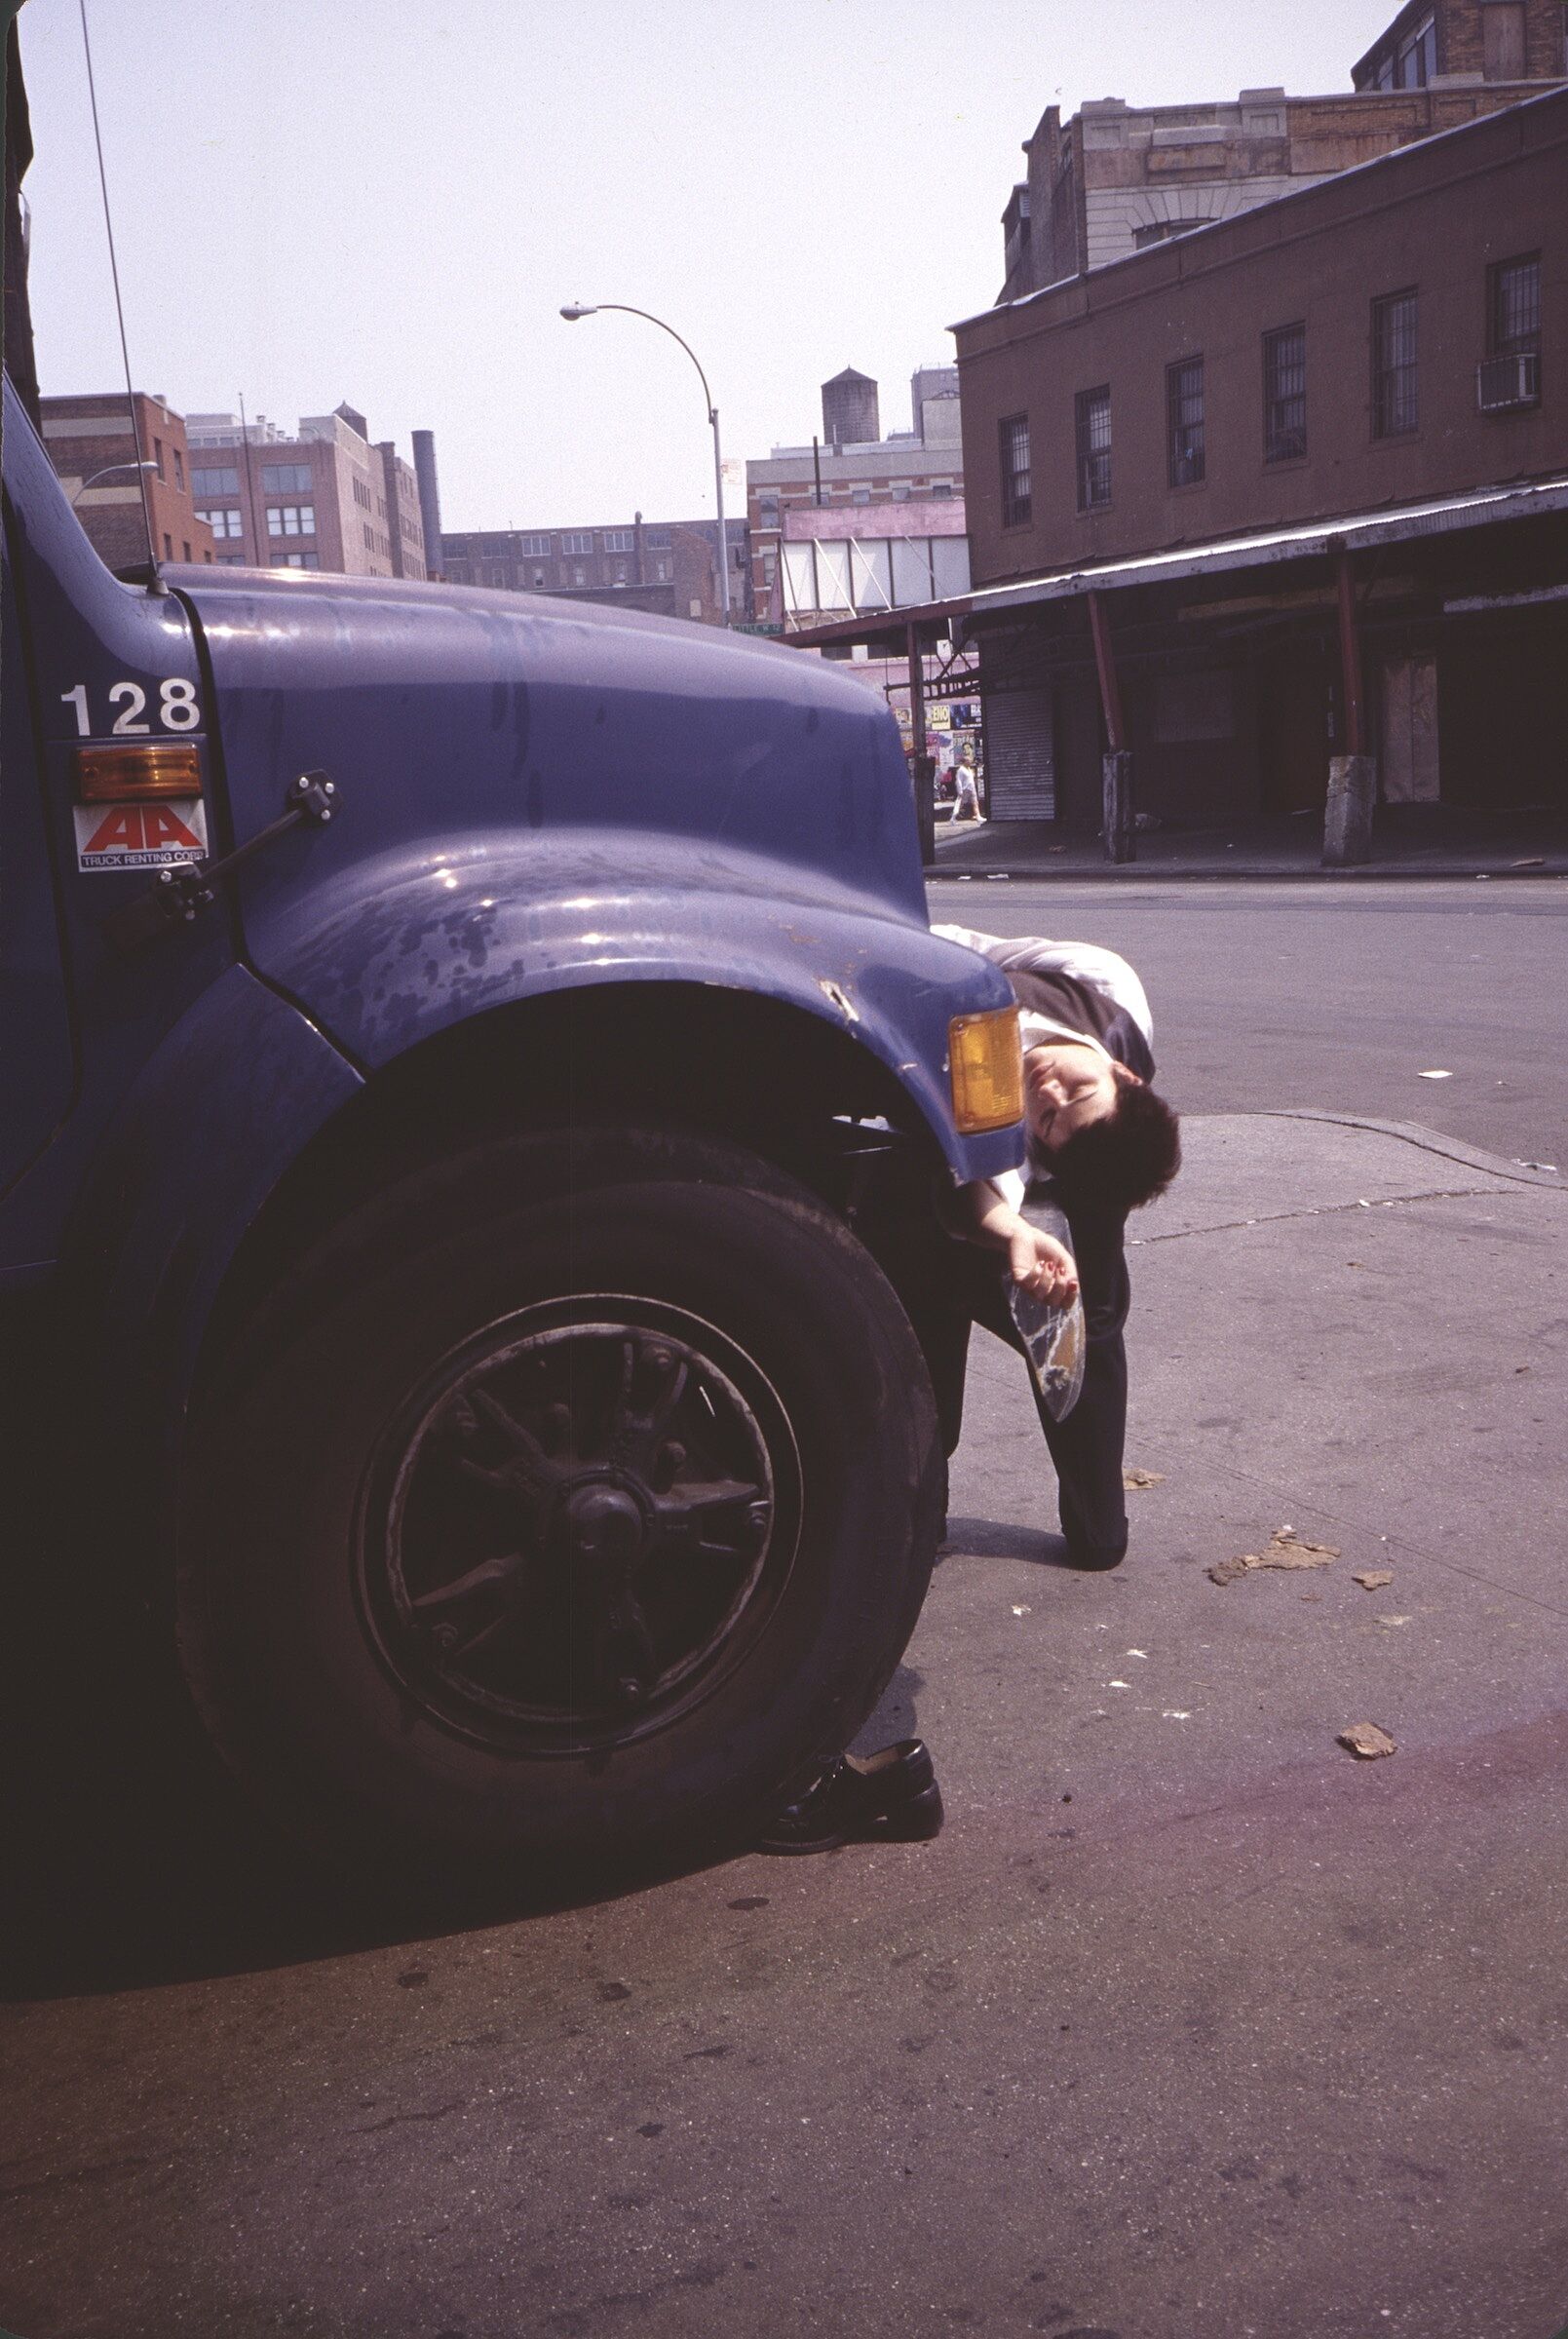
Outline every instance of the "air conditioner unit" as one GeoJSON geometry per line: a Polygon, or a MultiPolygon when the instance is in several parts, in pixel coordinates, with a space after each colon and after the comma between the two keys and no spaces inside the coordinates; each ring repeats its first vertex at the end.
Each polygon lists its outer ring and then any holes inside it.
{"type": "Polygon", "coordinates": [[[1480,412],[1488,413],[1534,405],[1540,402],[1540,360],[1538,352],[1526,352],[1484,359],[1477,367],[1477,402],[1480,412]]]}

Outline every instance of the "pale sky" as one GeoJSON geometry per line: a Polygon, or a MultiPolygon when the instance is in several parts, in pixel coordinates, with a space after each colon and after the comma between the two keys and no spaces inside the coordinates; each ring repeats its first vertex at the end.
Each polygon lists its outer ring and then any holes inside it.
{"type": "MultiPolygon", "coordinates": [[[[744,458],[808,440],[819,424],[819,383],[849,364],[879,379],[883,430],[909,427],[908,377],[917,364],[951,363],[950,323],[988,305],[1002,281],[1000,216],[1040,113],[1111,94],[1140,103],[1202,101],[1280,83],[1298,95],[1350,89],[1350,67],[1395,12],[1395,1],[1102,0],[87,0],[132,361],[137,383],[184,411],[248,406],[287,425],[347,400],[406,456],[413,428],[434,430],[446,528],[553,526],[711,514],[711,442],[697,376],[676,345],[634,318],[559,321],[563,301],[621,300],[663,315],[697,350],[720,409],[733,515],[744,458]]],[[[46,394],[103,391],[122,378],[76,0],[25,0],[19,30],[34,125],[32,286],[41,385],[46,394]]]]}

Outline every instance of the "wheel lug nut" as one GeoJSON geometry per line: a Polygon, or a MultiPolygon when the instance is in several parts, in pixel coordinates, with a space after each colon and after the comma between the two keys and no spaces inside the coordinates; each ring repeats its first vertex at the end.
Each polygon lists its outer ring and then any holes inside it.
{"type": "Polygon", "coordinates": [[[434,1645],[442,1652],[446,1652],[455,1647],[458,1637],[457,1629],[449,1623],[441,1623],[433,1628],[432,1638],[434,1645]]]}
{"type": "Polygon", "coordinates": [[[627,1675],[617,1680],[616,1691],[619,1704],[627,1707],[634,1707],[644,1703],[647,1695],[646,1685],[636,1676],[627,1675]]]}
{"type": "Polygon", "coordinates": [[[656,1481],[661,1491],[669,1489],[687,1459],[687,1449],[679,1441],[670,1441],[660,1449],[656,1465],[656,1481]]]}

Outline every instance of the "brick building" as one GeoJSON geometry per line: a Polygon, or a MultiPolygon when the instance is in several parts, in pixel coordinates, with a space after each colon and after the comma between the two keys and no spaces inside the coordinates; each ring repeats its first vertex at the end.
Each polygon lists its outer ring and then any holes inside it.
{"type": "Polygon", "coordinates": [[[921,499],[963,498],[963,477],[957,367],[923,367],[911,377],[912,429],[856,441],[844,435],[852,427],[876,429],[879,416],[877,383],[850,368],[822,385],[822,440],[799,446],[775,446],[767,458],[747,461],[746,474],[752,594],[759,620],[782,627],[787,608],[800,606],[794,592],[785,594],[782,554],[786,514],[804,509],[863,508],[921,499]]]}
{"type": "Polygon", "coordinates": [[[1309,187],[1322,179],[1536,94],[1568,76],[1562,0],[1411,0],[1354,68],[1352,93],[1291,98],[1281,87],[1243,91],[1236,101],[1139,109],[1114,97],[1086,104],[1064,125],[1057,107],[1049,108],[1024,147],[1028,171],[1004,211],[1004,302],[1023,298],[1058,280],[1112,263],[1133,251],[1309,187]]]}
{"type": "Polygon", "coordinates": [[[90,539],[109,568],[145,570],[148,558],[147,527],[136,465],[144,460],[154,547],[159,559],[172,562],[210,562],[216,556],[212,532],[198,512],[192,488],[185,421],[162,399],[136,394],[134,429],[125,392],[48,398],[41,400],[41,437],[90,539]]]}
{"type": "Polygon", "coordinates": [[[1175,825],[1316,807],[1364,701],[1365,749],[1380,756],[1384,801],[1499,804],[1563,800],[1568,687],[1561,648],[1568,556],[1568,90],[1522,103],[959,326],[974,594],[963,615],[981,647],[997,810],[1097,825],[1101,749],[1109,743],[1134,753],[1143,807],[1175,825]]]}
{"type": "Polygon", "coordinates": [[[218,562],[232,565],[287,566],[353,574],[424,578],[427,572],[419,488],[414,470],[399,456],[392,441],[370,443],[366,419],[345,402],[327,416],[302,417],[293,435],[260,415],[245,424],[233,413],[191,414],[186,421],[195,496],[212,530],[218,562]]]}
{"type": "MultiPolygon", "coordinates": [[[[716,566],[717,523],[709,520],[647,522],[638,512],[627,525],[442,532],[442,572],[447,582],[510,591],[602,600],[710,625],[724,622],[716,566]]],[[[749,556],[746,520],[726,519],[733,620],[744,623],[749,615],[749,556]]]]}

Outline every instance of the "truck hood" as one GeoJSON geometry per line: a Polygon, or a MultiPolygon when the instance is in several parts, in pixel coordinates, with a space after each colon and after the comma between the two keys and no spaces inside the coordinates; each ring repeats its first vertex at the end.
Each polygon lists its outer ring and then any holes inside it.
{"type": "MultiPolygon", "coordinates": [[[[451,851],[495,832],[648,831],[774,863],[781,894],[847,893],[924,926],[926,911],[908,772],[896,724],[880,697],[810,654],[683,622],[605,606],[409,582],[292,572],[222,571],[203,565],[166,572],[194,614],[210,659],[218,743],[236,843],[277,819],[295,775],[322,768],[335,781],[341,820],[311,843],[312,876],[344,871],[364,856],[451,851]]],[[[252,863],[244,887],[248,925],[294,856],[265,853],[252,863]]]]}

